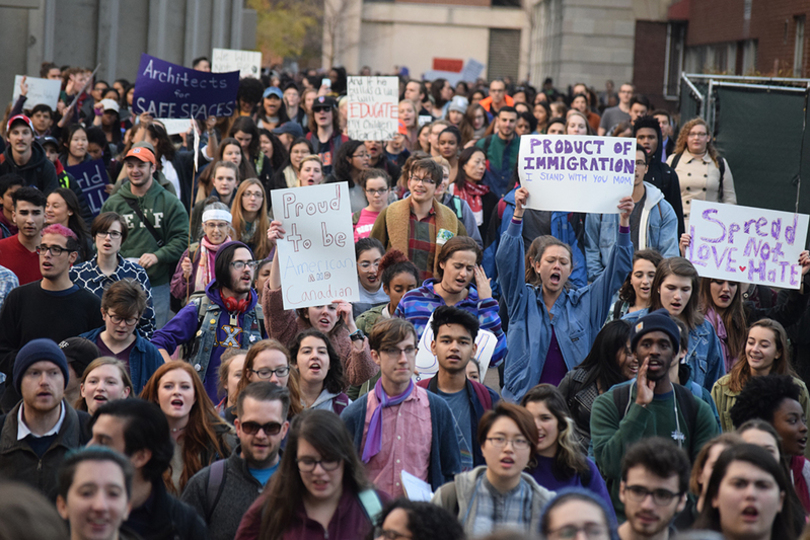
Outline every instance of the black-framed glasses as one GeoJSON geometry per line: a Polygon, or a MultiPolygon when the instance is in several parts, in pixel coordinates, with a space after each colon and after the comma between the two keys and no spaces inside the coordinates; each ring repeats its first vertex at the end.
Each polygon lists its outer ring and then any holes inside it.
{"type": "Polygon", "coordinates": [[[52,256],[56,257],[60,256],[64,251],[69,253],[75,251],[70,249],[55,245],[53,246],[49,246],[42,244],[38,246],[37,245],[36,250],[37,254],[42,254],[45,252],[49,252],[52,256]]]}
{"type": "Polygon", "coordinates": [[[362,159],[370,158],[370,156],[367,152],[363,152],[361,153],[352,155],[353,158],[362,159]]]}
{"type": "Polygon", "coordinates": [[[366,189],[365,192],[370,195],[383,195],[390,190],[388,188],[384,188],[382,189],[366,189]]]}
{"type": "Polygon", "coordinates": [[[410,180],[414,182],[420,182],[424,184],[429,184],[433,185],[437,183],[435,181],[432,177],[428,176],[424,177],[419,177],[415,175],[411,175],[410,180]]]}
{"type": "Polygon", "coordinates": [[[407,347],[403,349],[396,347],[387,348],[381,349],[381,352],[387,356],[391,357],[398,358],[404,353],[406,357],[411,358],[415,357],[417,351],[417,347],[407,347]]]}
{"type": "Polygon", "coordinates": [[[282,424],[276,422],[272,422],[264,424],[260,424],[256,422],[248,421],[246,422],[241,422],[240,427],[243,432],[249,435],[256,435],[261,429],[267,436],[273,436],[278,434],[281,430],[282,424]]]}
{"type": "Polygon", "coordinates": [[[568,525],[549,532],[548,537],[557,540],[572,540],[576,538],[581,531],[590,540],[608,538],[608,530],[606,526],[594,523],[588,523],[584,525],[568,525]]]}
{"type": "Polygon", "coordinates": [[[137,323],[139,319],[134,317],[130,318],[123,318],[113,314],[106,312],[112,323],[119,326],[122,322],[129,326],[133,326],[137,323]]]}
{"type": "Polygon", "coordinates": [[[233,261],[229,265],[238,271],[242,271],[247,266],[251,270],[255,270],[259,263],[259,261],[233,261]]]}
{"type": "Polygon", "coordinates": [[[266,380],[270,379],[274,374],[279,378],[285,377],[289,374],[290,370],[290,366],[284,366],[276,369],[264,368],[257,370],[251,370],[252,373],[256,374],[259,379],[266,380]]]}
{"type": "Polygon", "coordinates": [[[319,463],[324,471],[335,471],[339,466],[342,460],[325,459],[317,460],[311,457],[303,457],[296,460],[299,470],[303,472],[312,472],[319,463]]]}
{"type": "Polygon", "coordinates": [[[648,495],[652,495],[654,503],[659,506],[665,506],[670,504],[680,494],[662,488],[651,490],[643,486],[637,485],[632,485],[628,486],[625,486],[625,492],[630,498],[636,502],[642,502],[646,499],[648,495]]]}
{"type": "Polygon", "coordinates": [[[100,238],[109,237],[114,240],[119,239],[122,237],[122,232],[118,231],[106,231],[102,232],[100,231],[96,233],[96,236],[100,238]]]}

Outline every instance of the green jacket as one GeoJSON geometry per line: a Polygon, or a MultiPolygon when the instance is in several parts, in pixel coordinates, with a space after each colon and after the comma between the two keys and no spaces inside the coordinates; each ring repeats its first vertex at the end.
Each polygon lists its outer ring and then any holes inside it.
{"type": "Polygon", "coordinates": [[[153,181],[152,185],[144,197],[138,197],[132,194],[130,183],[124,184],[120,190],[109,198],[102,207],[102,212],[112,211],[122,215],[127,222],[129,232],[120,252],[124,258],[137,258],[146,253],[154,253],[159,262],[146,270],[153,287],[168,283],[182,254],[188,245],[189,217],[183,205],[177,197],[171,194],[157,182],[153,181]],[[161,236],[164,244],[161,248],[148,229],[142,225],[135,211],[127,204],[126,199],[135,199],[142,212],[161,236]]]}

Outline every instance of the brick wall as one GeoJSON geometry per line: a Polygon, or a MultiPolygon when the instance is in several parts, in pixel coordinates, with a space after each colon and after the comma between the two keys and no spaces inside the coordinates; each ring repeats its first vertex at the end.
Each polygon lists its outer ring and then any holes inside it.
{"type": "Polygon", "coordinates": [[[665,60],[667,53],[666,49],[667,23],[650,21],[636,21],[635,28],[635,36],[633,64],[633,82],[637,93],[647,96],[650,100],[654,108],[667,108],[668,102],[663,98],[664,92],[663,84],[664,80],[665,60]]]}

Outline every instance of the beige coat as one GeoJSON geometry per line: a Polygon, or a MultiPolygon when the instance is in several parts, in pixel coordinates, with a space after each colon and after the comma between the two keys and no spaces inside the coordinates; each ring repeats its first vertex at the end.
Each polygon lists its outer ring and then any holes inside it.
{"type": "MultiPolygon", "coordinates": [[[[736,204],[737,200],[731,171],[727,161],[725,163],[725,172],[723,176],[723,199],[719,201],[720,171],[707,153],[701,158],[694,157],[689,151],[685,150],[679,161],[676,170],[680,184],[684,216],[684,222],[688,231],[688,223],[691,210],[691,200],[701,200],[731,204],[736,204]]],[[[667,160],[668,165],[672,163],[675,155],[670,155],[667,160]]]]}

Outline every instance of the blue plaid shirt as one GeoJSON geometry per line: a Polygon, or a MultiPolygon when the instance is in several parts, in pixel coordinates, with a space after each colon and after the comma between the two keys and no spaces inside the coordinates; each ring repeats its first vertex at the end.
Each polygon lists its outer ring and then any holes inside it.
{"type": "Polygon", "coordinates": [[[101,298],[105,289],[111,284],[126,278],[132,278],[139,282],[147,295],[147,306],[138,325],[138,329],[146,339],[150,339],[155,330],[155,315],[152,297],[151,284],[145,269],[139,265],[124,259],[120,254],[117,254],[118,264],[114,272],[108,276],[101,271],[97,263],[97,257],[74,266],[70,270],[70,278],[73,283],[91,292],[101,298]]]}
{"type": "Polygon", "coordinates": [[[16,275],[10,270],[0,265],[0,310],[1,310],[5,300],[11,290],[19,286],[19,281],[16,275]]]}

